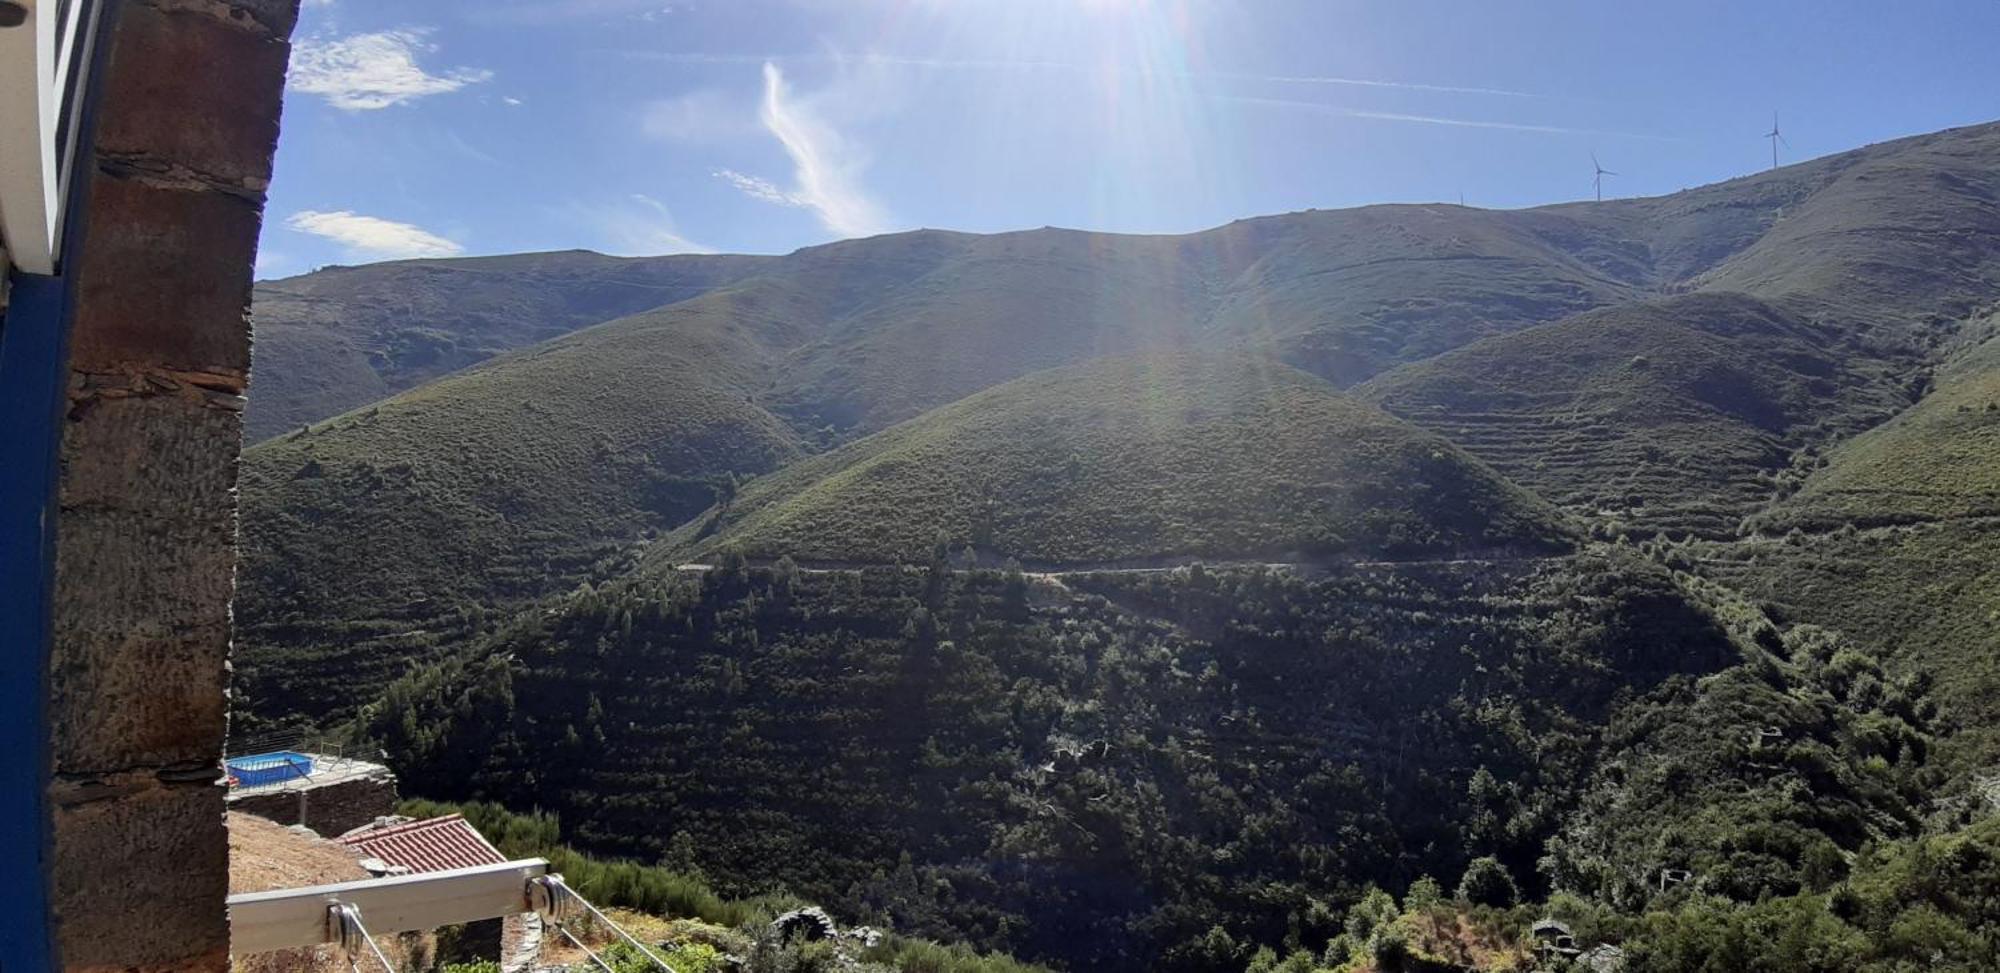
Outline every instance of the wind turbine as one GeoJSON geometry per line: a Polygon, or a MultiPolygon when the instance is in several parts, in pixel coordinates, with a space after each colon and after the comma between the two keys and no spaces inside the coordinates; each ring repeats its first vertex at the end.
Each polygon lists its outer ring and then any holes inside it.
{"type": "Polygon", "coordinates": [[[1779,128],[1777,111],[1773,112],[1773,127],[1764,137],[1770,139],[1772,144],[1772,169],[1777,168],[1779,163],[1778,149],[1781,142],[1788,148],[1790,143],[1783,138],[1779,128]]]}
{"type": "Polygon", "coordinates": [[[1603,168],[1593,152],[1591,156],[1595,172],[1594,183],[1597,201],[1602,201],[1602,178],[1607,175],[1616,176],[1616,172],[1603,168]]]}

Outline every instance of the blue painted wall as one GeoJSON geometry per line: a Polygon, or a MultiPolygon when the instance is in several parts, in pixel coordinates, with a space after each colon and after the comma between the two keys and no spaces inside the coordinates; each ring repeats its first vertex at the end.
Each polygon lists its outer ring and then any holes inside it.
{"type": "Polygon", "coordinates": [[[0,860],[14,862],[16,900],[0,910],[0,972],[54,970],[48,887],[51,865],[50,815],[45,805],[50,769],[49,731],[46,717],[56,515],[57,454],[64,385],[70,300],[65,279],[17,274],[12,277],[9,304],[0,325],[0,489],[0,754],[0,860]]]}

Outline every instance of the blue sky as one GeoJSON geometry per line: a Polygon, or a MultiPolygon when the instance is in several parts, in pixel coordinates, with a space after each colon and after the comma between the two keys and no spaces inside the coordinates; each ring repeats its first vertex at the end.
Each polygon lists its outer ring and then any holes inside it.
{"type": "Polygon", "coordinates": [[[1771,112],[1778,111],[1792,161],[1893,137],[2000,118],[2000,2],[1955,2],[1337,2],[1333,0],[339,0],[305,0],[258,273],[282,277],[331,263],[579,247],[620,254],[714,251],[774,253],[848,236],[923,227],[992,231],[1051,225],[1130,232],[1186,232],[1257,214],[1395,201],[1450,201],[1509,208],[1589,197],[1592,152],[1611,170],[1606,196],[1660,194],[1768,167],[1771,112]]]}

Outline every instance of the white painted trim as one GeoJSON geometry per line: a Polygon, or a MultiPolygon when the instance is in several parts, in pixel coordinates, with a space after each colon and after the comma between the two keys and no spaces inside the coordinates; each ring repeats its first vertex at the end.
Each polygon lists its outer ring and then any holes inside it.
{"type": "Polygon", "coordinates": [[[280,949],[310,946],[332,941],[327,914],[334,903],[348,903],[359,909],[364,926],[374,935],[417,930],[529,912],[528,882],[549,872],[545,859],[528,859],[487,866],[230,896],[228,900],[232,955],[238,957],[280,949]]]}
{"type": "Polygon", "coordinates": [[[74,145],[83,79],[94,38],[96,3],[91,0],[70,0],[67,11],[68,25],[57,24],[61,0],[13,0],[27,8],[27,21],[15,27],[0,27],[0,243],[12,264],[31,274],[54,274],[63,217],[61,204],[66,187],[66,163],[72,146],[57,143],[65,99],[76,99],[68,139],[74,145]]]}

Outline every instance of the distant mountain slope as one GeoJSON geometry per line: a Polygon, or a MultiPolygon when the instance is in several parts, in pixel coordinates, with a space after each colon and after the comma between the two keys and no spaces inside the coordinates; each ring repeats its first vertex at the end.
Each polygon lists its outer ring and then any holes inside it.
{"type": "MultiPolygon", "coordinates": [[[[2000,299],[1984,158],[2000,157],[2000,125],[1894,142],[1664,197],[1496,213],[1449,206],[1389,206],[1256,218],[1188,236],[1150,237],[1043,230],[986,236],[927,230],[844,242],[748,261],[627,263],[582,253],[391,265],[283,281],[284,301],[363,301],[377,320],[425,331],[434,314],[480,305],[481,280],[502,279],[479,325],[439,333],[520,333],[546,306],[604,308],[551,283],[646,270],[700,293],[498,356],[291,438],[274,439],[245,456],[245,658],[351,651],[341,625],[434,644],[457,612],[497,611],[615,570],[619,552],[688,521],[737,474],[764,474],[1021,377],[1107,355],[1230,351],[1278,359],[1338,384],[1372,379],[1363,394],[1442,434],[1608,533],[1720,536],[1785,492],[1825,448],[1902,407],[1955,342],[1978,298],[2000,299]],[[307,476],[307,442],[354,472],[307,476]]],[[[1311,541],[1311,527],[1363,547],[1389,538],[1364,525],[1305,523],[1290,494],[1256,473],[1264,456],[1234,455],[1240,478],[1180,476],[1134,451],[1091,454],[1103,484],[1173,484],[1177,507],[1129,514],[1104,494],[1051,495],[1035,477],[982,483],[980,501],[1037,513],[1069,535],[1018,533],[1008,553],[1062,559],[1231,551],[1311,541]],[[1232,503],[1269,504],[1284,524],[1260,534],[1218,513],[1232,503]]],[[[935,538],[880,509],[853,512],[857,522],[892,524],[807,544],[789,524],[830,522],[803,470],[784,482],[800,491],[759,526],[746,519],[777,485],[753,485],[726,518],[749,536],[815,557],[902,558],[935,538]]],[[[367,356],[344,344],[324,362],[261,357],[252,403],[295,371],[337,383],[367,356]]],[[[1393,455],[1381,470],[1342,472],[1418,492],[1432,471],[1393,455]]],[[[974,541],[957,497],[930,511],[974,541]]],[[[1438,545],[1474,543],[1461,522],[1438,545]]],[[[891,477],[893,449],[865,467],[891,477]]]]}
{"type": "Polygon", "coordinates": [[[1657,276],[1646,249],[1600,211],[1491,211],[1444,205],[1376,206],[1243,221],[1207,233],[1198,241],[1218,268],[1217,304],[1204,336],[1210,341],[1272,349],[1287,361],[1345,387],[1395,365],[1425,358],[1469,342],[1648,293],[1657,276]]]}
{"type": "Polygon", "coordinates": [[[1184,236],[1129,236],[1050,229],[969,238],[964,250],[924,279],[854,316],[801,353],[774,393],[779,409],[800,421],[865,434],[1014,376],[1091,357],[1200,346],[1258,348],[1340,384],[1474,340],[1638,294],[1651,270],[1638,262],[1645,254],[1607,229],[1564,216],[1494,212],[1444,206],[1378,206],[1263,217],[1184,236]]]}
{"type": "Polygon", "coordinates": [[[757,482],[725,510],[702,551],[732,547],[752,556],[921,563],[940,538],[989,558],[1053,564],[1192,556],[1228,558],[1439,556],[1509,547],[1559,549],[1565,533],[1553,512],[1441,440],[1345,397],[1324,382],[1271,360],[1243,355],[1178,355],[1107,359],[1041,372],[972,396],[757,482]]]}
{"type": "Polygon", "coordinates": [[[1822,468],[1805,481],[1803,490],[1757,526],[1777,532],[1796,526],[1823,528],[1849,523],[1864,526],[1978,516],[2000,517],[2000,313],[1993,314],[1980,329],[1989,336],[1963,354],[1952,357],[1936,370],[1929,393],[1894,419],[1852,438],[1827,454],[1822,468]]]}
{"type": "Polygon", "coordinates": [[[1839,629],[1885,649],[1903,675],[1936,682],[1938,697],[1960,731],[1950,742],[1955,772],[1991,773],[2000,756],[2000,314],[1993,314],[1965,338],[1970,347],[1937,370],[1934,390],[1898,417],[1829,451],[1798,492],[1750,521],[1759,538],[1729,545],[1697,546],[1688,553],[1700,570],[1780,607],[1794,617],[1839,629]]]}
{"type": "Polygon", "coordinates": [[[1830,327],[1807,324],[1745,294],[1700,293],[1604,309],[1481,342],[1387,373],[1356,391],[1393,413],[1440,433],[1546,498],[1579,512],[1610,530],[1733,536],[1741,520],[1771,500],[1774,479],[1806,444],[1829,442],[1879,421],[1907,403],[1897,371],[1854,350],[1847,336],[1830,327]]]}
{"type": "Polygon", "coordinates": [[[253,385],[246,417],[246,441],[255,442],[379,399],[507,351],[561,335],[587,325],[689,298],[751,273],[769,258],[731,255],[697,255],[622,259],[586,251],[561,252],[440,260],[414,260],[355,267],[331,267],[297,277],[257,283],[253,297],[254,354],[253,385]]]}
{"type": "Polygon", "coordinates": [[[1887,142],[1809,163],[1817,184],[1811,193],[1786,206],[1770,231],[1696,280],[1705,289],[1748,291],[1879,345],[1933,349],[1952,334],[1955,323],[1991,303],[2000,286],[2000,124],[1986,124],[1887,142]]]}
{"type": "Polygon", "coordinates": [[[411,657],[476,625],[478,617],[602,573],[600,562],[654,531],[665,531],[708,507],[737,477],[776,470],[804,453],[789,427],[751,401],[764,336],[742,318],[680,305],[646,317],[624,333],[614,381],[601,345],[570,338],[457,374],[366,409],[258,445],[244,453],[238,659],[250,697],[282,711],[341,712],[358,704],[411,657]]]}

